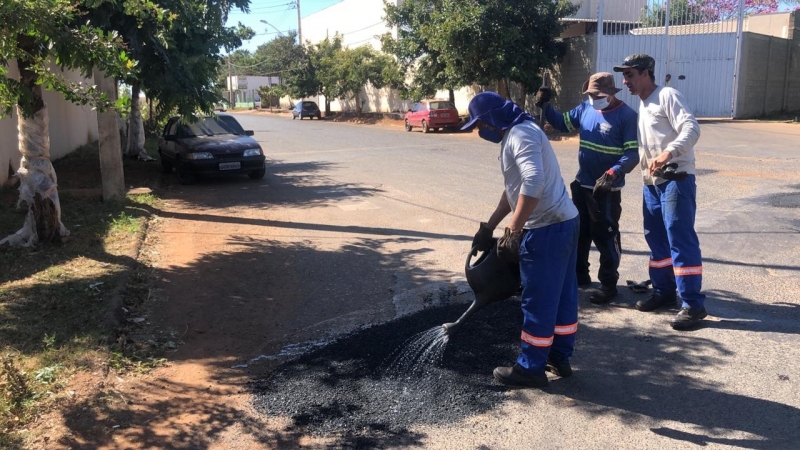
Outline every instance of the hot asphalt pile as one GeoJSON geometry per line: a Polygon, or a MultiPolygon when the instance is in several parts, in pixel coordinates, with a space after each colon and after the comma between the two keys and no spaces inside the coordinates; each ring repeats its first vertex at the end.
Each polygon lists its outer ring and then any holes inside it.
{"type": "Polygon", "coordinates": [[[492,379],[491,373],[494,367],[513,363],[519,350],[519,331],[522,320],[519,301],[508,300],[485,307],[476,313],[449,342],[445,348],[441,364],[434,366],[415,367],[398,375],[392,363],[409,339],[418,333],[454,320],[465,310],[467,305],[461,304],[431,309],[387,323],[358,331],[325,347],[284,364],[266,378],[255,382],[257,408],[266,414],[292,417],[296,431],[302,430],[317,435],[336,436],[342,439],[341,444],[362,447],[381,446],[380,436],[395,443],[404,436],[410,438],[407,430],[411,425],[452,423],[493,408],[504,399],[503,388],[492,379]]]}

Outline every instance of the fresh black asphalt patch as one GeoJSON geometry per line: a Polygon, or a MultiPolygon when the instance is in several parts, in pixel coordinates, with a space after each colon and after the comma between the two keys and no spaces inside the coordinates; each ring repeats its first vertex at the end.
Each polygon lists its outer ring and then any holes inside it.
{"type": "Polygon", "coordinates": [[[522,319],[519,301],[513,299],[489,305],[477,312],[447,344],[440,364],[408,372],[398,377],[387,373],[386,367],[409,339],[418,333],[458,318],[468,305],[460,304],[430,309],[387,323],[360,330],[320,349],[283,364],[266,378],[255,382],[257,408],[266,414],[291,417],[293,424],[291,431],[338,438],[342,446],[367,448],[400,443],[413,444],[415,439],[408,430],[413,425],[454,423],[494,408],[505,399],[504,388],[492,379],[492,371],[496,366],[513,364],[519,351],[519,335],[522,319]]]}

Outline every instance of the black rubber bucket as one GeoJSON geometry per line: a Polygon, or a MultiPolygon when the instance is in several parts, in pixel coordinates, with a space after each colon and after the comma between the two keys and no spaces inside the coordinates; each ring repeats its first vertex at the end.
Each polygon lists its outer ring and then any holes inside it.
{"type": "Polygon", "coordinates": [[[519,291],[520,285],[520,273],[518,264],[507,263],[499,258],[497,254],[497,239],[494,239],[491,249],[481,254],[474,262],[472,261],[477,252],[473,247],[468,255],[465,266],[465,274],[468,282],[475,295],[475,299],[469,308],[456,322],[442,325],[450,335],[454,333],[463,322],[477,310],[488,304],[507,299],[519,291]]]}

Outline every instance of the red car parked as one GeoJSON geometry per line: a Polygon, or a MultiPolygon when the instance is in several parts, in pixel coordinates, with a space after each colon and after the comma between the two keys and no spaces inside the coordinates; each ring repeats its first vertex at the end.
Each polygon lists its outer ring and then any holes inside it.
{"type": "Polygon", "coordinates": [[[431,100],[418,102],[405,114],[405,127],[406,131],[410,131],[415,127],[421,127],[423,134],[431,130],[437,131],[442,128],[456,128],[460,123],[460,119],[457,110],[452,102],[445,100],[431,100]]]}

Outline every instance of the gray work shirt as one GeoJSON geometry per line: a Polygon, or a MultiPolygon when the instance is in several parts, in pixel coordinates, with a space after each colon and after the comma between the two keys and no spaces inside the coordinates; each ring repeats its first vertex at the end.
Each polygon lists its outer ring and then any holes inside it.
{"type": "Polygon", "coordinates": [[[520,194],[539,199],[538,204],[524,225],[524,229],[534,229],[566,221],[576,217],[578,212],[567,192],[555,153],[545,134],[534,122],[525,121],[509,129],[501,142],[500,162],[505,184],[506,196],[513,212],[516,208],[520,194]]]}

